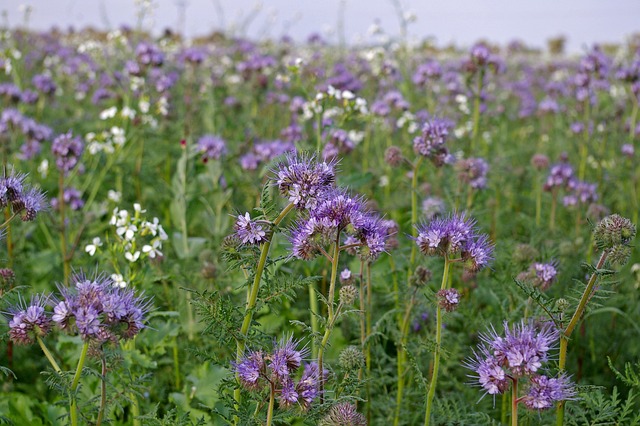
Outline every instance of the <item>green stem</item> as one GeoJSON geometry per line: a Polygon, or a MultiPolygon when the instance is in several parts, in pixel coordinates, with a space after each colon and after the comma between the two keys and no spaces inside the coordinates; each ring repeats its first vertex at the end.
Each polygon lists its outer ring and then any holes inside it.
{"type": "Polygon", "coordinates": [[[180,391],[181,383],[180,368],[179,357],[177,337],[174,338],[173,347],[173,361],[174,365],[175,383],[176,390],[180,391]]]}
{"type": "Polygon", "coordinates": [[[37,341],[43,352],[50,363],[56,372],[56,373],[61,374],[62,371],[50,352],[44,343],[40,336],[36,336],[37,341]]]}
{"type": "Polygon", "coordinates": [[[512,387],[512,407],[511,426],[518,426],[518,380],[514,378],[513,380],[512,387]]]}
{"type": "Polygon", "coordinates": [[[639,103],[637,98],[632,93],[631,95],[634,99],[633,103],[633,107],[630,120],[629,137],[629,138],[631,142],[634,140],[635,136],[635,130],[637,118],[639,110],[639,103]]]}
{"type": "MultiPolygon", "coordinates": [[[[416,227],[418,218],[418,199],[417,201],[418,193],[417,187],[418,181],[418,171],[423,159],[421,155],[416,161],[413,167],[413,171],[411,187],[411,215],[412,235],[415,239],[417,236],[418,231],[416,227]]],[[[409,277],[412,273],[417,253],[417,245],[412,243],[412,247],[410,261],[410,268],[409,277]]]]}
{"type": "Polygon", "coordinates": [[[408,338],[409,321],[411,317],[412,309],[415,303],[415,293],[411,298],[409,303],[406,308],[402,321],[400,330],[401,334],[400,343],[397,349],[397,390],[396,407],[394,421],[394,426],[399,424],[405,383],[404,379],[406,359],[406,346],[408,338]]]}
{"type": "MultiPolygon", "coordinates": [[[[591,276],[581,298],[578,306],[565,330],[560,337],[560,343],[558,367],[560,372],[565,371],[568,346],[569,339],[578,322],[582,316],[586,307],[587,303],[590,299],[596,282],[598,277],[598,273],[596,270],[591,276]]],[[[563,426],[565,401],[560,401],[557,406],[556,426],[563,426]]],[[[601,255],[599,260],[595,268],[598,270],[602,268],[608,255],[608,251],[606,249],[601,255]]]]}
{"type": "Polygon", "coordinates": [[[482,87],[484,76],[484,71],[482,68],[478,74],[478,77],[476,91],[474,94],[473,119],[473,123],[472,136],[469,154],[470,156],[474,152],[475,146],[478,138],[479,132],[479,127],[481,96],[482,87]]]}
{"type": "MultiPolygon", "coordinates": [[[[252,320],[253,313],[253,309],[256,305],[260,282],[266,263],[271,243],[271,239],[262,245],[261,253],[252,285],[248,293],[243,321],[240,332],[241,338],[237,340],[236,362],[240,362],[245,350],[246,344],[246,340],[252,320]]],[[[294,207],[294,203],[289,203],[274,221],[272,226],[276,227],[294,207]]],[[[241,401],[241,393],[239,388],[234,391],[234,398],[238,407],[241,401]]],[[[238,380],[238,375],[236,374],[238,380]]]]}
{"type": "Polygon", "coordinates": [[[335,287],[337,276],[338,265],[340,245],[340,231],[338,230],[334,244],[330,284],[327,303],[328,315],[325,332],[320,346],[318,350],[318,370],[320,378],[320,398],[322,404],[324,395],[323,362],[324,351],[329,340],[336,318],[343,304],[339,304],[336,312],[334,312],[335,287]]]}
{"type": "Polygon", "coordinates": [[[60,237],[61,253],[63,264],[63,281],[65,286],[69,286],[70,266],[70,259],[68,259],[67,250],[66,230],[65,215],[64,190],[64,172],[60,172],[59,177],[58,188],[59,192],[58,197],[58,205],[60,216],[60,237]]]}
{"type": "MultiPolygon", "coordinates": [[[[425,426],[429,426],[433,401],[437,384],[437,380],[440,361],[440,353],[442,338],[442,309],[438,304],[437,308],[436,323],[436,347],[434,353],[434,363],[432,377],[428,391],[425,415],[425,426]]],[[[445,290],[448,286],[449,272],[451,263],[446,254],[445,256],[445,262],[442,282],[441,285],[441,290],[445,290]]]]}
{"type": "Polygon", "coordinates": [[[102,366],[101,375],[101,393],[100,406],[95,426],[100,426],[103,418],[106,405],[106,360],[103,354],[101,361],[102,366]]]}
{"type": "Polygon", "coordinates": [[[78,422],[77,399],[75,393],[77,389],[86,358],[89,346],[89,342],[84,342],[81,353],[73,379],[70,390],[70,394],[71,401],[70,408],[71,426],[78,426],[78,422]]]}
{"type": "MultiPolygon", "coordinates": [[[[308,287],[309,293],[309,299],[311,314],[311,325],[312,331],[314,336],[318,334],[319,332],[318,316],[320,312],[319,310],[317,297],[316,292],[316,283],[309,283],[308,287]]],[[[318,349],[315,337],[312,341],[312,357],[315,358],[317,357],[318,349]]]]}
{"type": "Polygon", "coordinates": [[[584,180],[586,169],[586,163],[588,151],[589,137],[590,106],[590,100],[588,96],[584,103],[584,117],[583,122],[584,126],[583,133],[583,140],[579,147],[580,157],[580,161],[578,174],[578,178],[580,181],[584,180]]]}
{"type": "Polygon", "coordinates": [[[271,384],[270,389],[270,396],[268,409],[266,422],[266,426],[271,426],[273,415],[274,410],[275,394],[275,389],[273,384],[271,384]]]}

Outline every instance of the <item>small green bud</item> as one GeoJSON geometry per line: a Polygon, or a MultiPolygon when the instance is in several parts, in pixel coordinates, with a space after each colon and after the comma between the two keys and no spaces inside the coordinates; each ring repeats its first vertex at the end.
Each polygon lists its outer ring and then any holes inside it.
{"type": "Polygon", "coordinates": [[[364,366],[365,360],[364,355],[359,347],[353,346],[347,346],[339,355],[339,364],[342,369],[346,371],[351,371],[356,370],[364,366]]]}
{"type": "Polygon", "coordinates": [[[562,298],[561,298],[556,301],[556,307],[557,311],[562,312],[566,311],[569,307],[569,303],[566,299],[562,298]]]}
{"type": "Polygon", "coordinates": [[[635,238],[636,232],[636,227],[631,221],[617,214],[613,214],[606,217],[597,224],[594,230],[594,237],[597,247],[602,250],[611,249],[618,245],[627,245],[631,240],[635,238]]]}

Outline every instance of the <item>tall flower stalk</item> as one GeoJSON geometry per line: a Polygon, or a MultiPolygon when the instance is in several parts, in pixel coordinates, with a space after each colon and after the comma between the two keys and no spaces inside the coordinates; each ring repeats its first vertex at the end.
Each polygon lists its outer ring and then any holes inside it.
{"type": "MultiPolygon", "coordinates": [[[[603,269],[607,262],[613,266],[621,266],[627,262],[631,254],[631,243],[636,237],[636,227],[631,221],[614,213],[602,219],[595,228],[593,234],[596,247],[601,250],[601,254],[575,310],[569,322],[560,335],[560,345],[558,365],[561,372],[565,371],[569,339],[578,323],[582,318],[588,303],[595,291],[595,285],[599,277],[609,272],[603,269]]],[[[564,401],[560,401],[558,405],[556,421],[557,426],[561,426],[564,421],[564,401]]]]}
{"type": "Polygon", "coordinates": [[[443,309],[449,312],[455,310],[459,302],[459,295],[457,290],[450,288],[450,268],[453,263],[462,263],[469,272],[476,273],[487,265],[491,259],[493,248],[486,234],[480,234],[476,229],[474,220],[468,219],[463,214],[453,214],[448,217],[435,219],[428,224],[419,227],[416,243],[422,253],[428,256],[438,256],[443,257],[445,261],[440,289],[437,295],[438,301],[436,317],[436,345],[433,355],[433,369],[428,392],[426,396],[425,420],[424,425],[429,426],[433,402],[436,390],[442,344],[443,309]]]}

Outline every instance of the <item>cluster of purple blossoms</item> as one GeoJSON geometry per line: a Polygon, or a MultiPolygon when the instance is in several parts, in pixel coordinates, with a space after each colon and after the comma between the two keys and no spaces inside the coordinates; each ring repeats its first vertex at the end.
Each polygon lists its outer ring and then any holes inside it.
{"type": "Polygon", "coordinates": [[[488,265],[492,258],[493,247],[487,235],[478,233],[474,219],[468,219],[462,214],[452,214],[447,217],[438,217],[427,224],[419,226],[416,242],[422,253],[428,256],[446,256],[450,258],[458,256],[467,263],[467,270],[475,272],[488,265]]]}
{"type": "Polygon", "coordinates": [[[342,129],[333,129],[329,134],[322,155],[323,159],[327,160],[338,157],[339,154],[347,154],[354,150],[355,142],[351,139],[346,131],[342,129]]]}
{"type": "Polygon", "coordinates": [[[110,278],[98,276],[92,280],[80,274],[73,277],[73,285],[69,287],[59,287],[61,299],[39,295],[35,295],[27,306],[22,300],[17,306],[10,309],[8,315],[11,319],[9,323],[9,335],[11,340],[19,344],[33,343],[36,337],[42,337],[50,331],[54,323],[62,329],[73,333],[78,332],[83,340],[103,343],[108,341],[116,342],[120,339],[131,339],[137,335],[144,326],[145,317],[150,307],[150,300],[135,295],[133,290],[114,286],[110,278]],[[53,305],[53,315],[45,310],[48,305],[53,305]]]}
{"type": "Polygon", "coordinates": [[[50,76],[43,74],[38,74],[33,77],[32,82],[34,86],[40,92],[46,95],[52,95],[56,92],[57,87],[55,83],[50,76]]]}
{"type": "Polygon", "coordinates": [[[456,168],[458,171],[458,177],[460,181],[470,185],[470,187],[474,189],[485,189],[487,182],[486,176],[489,169],[488,163],[483,158],[468,158],[456,162],[456,168]]]}
{"type": "Polygon", "coordinates": [[[9,309],[8,316],[11,318],[9,322],[9,336],[12,341],[17,344],[30,344],[36,341],[36,337],[43,337],[51,331],[52,322],[45,310],[45,308],[48,302],[48,298],[37,295],[34,295],[28,305],[22,300],[15,306],[9,309]]]}
{"type": "Polygon", "coordinates": [[[551,191],[556,188],[568,187],[569,183],[574,180],[574,171],[571,165],[564,162],[563,162],[552,165],[548,176],[544,186],[544,191],[551,191]]]}
{"type": "Polygon", "coordinates": [[[544,263],[536,262],[531,264],[528,270],[519,274],[518,276],[518,280],[528,282],[544,290],[548,289],[556,280],[558,272],[556,262],[544,263]]]}
{"type": "Polygon", "coordinates": [[[232,364],[242,386],[249,391],[258,392],[269,386],[271,391],[278,395],[278,400],[280,408],[289,408],[297,404],[304,410],[308,410],[320,391],[320,381],[325,378],[320,376],[317,363],[313,362],[305,364],[302,374],[300,378],[296,383],[294,376],[302,365],[302,361],[309,353],[307,348],[298,349],[299,342],[287,337],[274,344],[274,350],[270,355],[260,351],[253,351],[248,353],[237,363],[232,364]]]}
{"type": "Polygon", "coordinates": [[[551,325],[547,324],[538,329],[531,323],[522,322],[510,329],[505,321],[504,327],[505,333],[504,337],[500,336],[493,328],[487,333],[481,335],[482,343],[478,352],[474,351],[474,357],[466,362],[466,367],[472,370],[477,374],[469,377],[475,378],[486,393],[491,395],[502,394],[508,389],[510,381],[515,381],[525,377],[529,378],[528,393],[517,399],[531,409],[540,409],[549,408],[559,401],[575,399],[576,393],[573,385],[567,376],[562,374],[555,378],[550,378],[544,375],[538,374],[543,364],[548,360],[548,353],[553,347],[558,338],[558,332],[551,325]]]}
{"type": "Polygon", "coordinates": [[[44,193],[37,189],[29,186],[25,183],[26,175],[13,172],[0,178],[0,208],[3,209],[10,205],[14,215],[20,214],[23,221],[33,221],[38,212],[42,211],[47,208],[47,204],[44,193]]]}
{"type": "Polygon", "coordinates": [[[457,289],[452,288],[447,289],[442,289],[438,291],[436,295],[439,307],[449,312],[452,312],[457,309],[460,301],[460,294],[457,289]]]}
{"type": "Polygon", "coordinates": [[[259,164],[270,161],[275,158],[286,153],[295,151],[295,146],[292,142],[277,140],[267,141],[254,144],[251,151],[241,157],[240,158],[240,165],[245,170],[256,170],[259,164]]]}
{"type": "Polygon", "coordinates": [[[451,121],[444,119],[432,118],[424,123],[421,134],[415,138],[413,142],[414,152],[430,159],[434,165],[439,167],[447,163],[451,162],[451,157],[445,144],[447,140],[452,125],[451,121]]]}
{"type": "Polygon", "coordinates": [[[164,54],[158,47],[153,44],[145,42],[140,42],[136,48],[135,52],[136,58],[139,64],[145,66],[157,67],[161,66],[164,62],[164,54]]]}
{"type": "Polygon", "coordinates": [[[373,260],[386,250],[386,242],[389,235],[388,228],[390,224],[383,221],[376,215],[366,210],[362,198],[354,197],[344,190],[338,189],[332,189],[323,192],[322,199],[317,201],[313,207],[308,209],[309,217],[300,220],[292,230],[290,239],[294,256],[308,261],[323,252],[323,248],[331,244],[345,234],[344,245],[356,249],[357,254],[363,259],[373,260]]]}
{"type": "Polygon", "coordinates": [[[84,147],[81,137],[73,137],[71,131],[60,135],[55,138],[52,144],[52,152],[56,159],[56,164],[59,169],[66,174],[74,168],[78,163],[83,151],[84,147]]]}
{"type": "Polygon", "coordinates": [[[53,135],[52,129],[47,126],[38,123],[31,118],[25,116],[15,109],[8,108],[3,110],[0,116],[0,133],[10,132],[10,131],[22,133],[25,137],[23,145],[21,147],[21,153],[20,157],[23,159],[31,159],[40,152],[42,142],[50,139],[53,135]]]}
{"type": "Polygon", "coordinates": [[[563,203],[564,207],[575,206],[579,203],[582,204],[589,204],[594,203],[598,200],[598,196],[596,192],[597,185],[582,181],[576,180],[571,180],[568,182],[567,189],[571,192],[563,198],[563,203]]]}
{"type": "MultiPolygon", "coordinates": [[[[71,210],[77,211],[81,209],[85,204],[80,191],[73,187],[69,187],[64,189],[63,196],[63,200],[65,204],[71,208],[71,210]]],[[[59,201],[57,198],[51,198],[51,207],[55,210],[57,210],[59,201]]]]}
{"type": "Polygon", "coordinates": [[[423,86],[429,82],[436,80],[440,78],[443,72],[440,63],[435,60],[430,60],[427,62],[419,65],[416,70],[412,77],[413,83],[417,86],[423,86]]]}
{"type": "Polygon", "coordinates": [[[145,317],[150,307],[150,300],[136,295],[133,289],[120,287],[114,284],[111,278],[103,276],[97,276],[91,279],[82,274],[78,274],[72,277],[72,285],[68,287],[59,287],[61,297],[60,301],[55,304],[52,319],[60,328],[72,333],[76,332],[86,341],[94,341],[100,343],[109,341],[116,342],[120,339],[130,339],[136,336],[144,326],[145,317]]]}
{"type": "Polygon", "coordinates": [[[252,220],[249,213],[247,212],[243,215],[238,215],[234,226],[235,234],[242,244],[260,244],[268,241],[267,232],[262,224],[257,221],[252,220]]]}
{"type": "Polygon", "coordinates": [[[297,209],[301,210],[314,208],[323,193],[328,189],[334,186],[336,178],[335,171],[335,162],[331,161],[327,162],[318,162],[312,157],[308,157],[294,153],[289,153],[284,161],[273,171],[275,175],[274,180],[281,194],[294,204],[297,209]]]}
{"type": "Polygon", "coordinates": [[[217,136],[211,135],[204,135],[198,140],[197,145],[199,151],[202,152],[202,160],[205,164],[210,160],[217,160],[221,158],[227,151],[226,145],[225,141],[221,138],[217,136]]]}

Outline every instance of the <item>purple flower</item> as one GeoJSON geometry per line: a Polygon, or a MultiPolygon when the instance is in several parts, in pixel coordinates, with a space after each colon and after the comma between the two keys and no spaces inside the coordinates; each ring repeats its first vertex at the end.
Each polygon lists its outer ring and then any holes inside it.
{"type": "Polygon", "coordinates": [[[51,320],[45,310],[48,301],[47,297],[37,295],[32,297],[31,301],[27,306],[22,298],[17,306],[11,307],[6,315],[11,318],[9,322],[9,338],[17,344],[31,344],[39,337],[45,336],[51,330],[51,320]]]}
{"type": "Polygon", "coordinates": [[[328,140],[323,150],[323,159],[328,160],[336,157],[340,154],[348,154],[354,149],[355,143],[350,138],[347,132],[341,129],[334,129],[329,133],[328,140]]]}
{"type": "Polygon", "coordinates": [[[454,287],[449,289],[442,289],[437,292],[436,297],[437,295],[438,304],[441,308],[446,310],[448,312],[454,311],[457,307],[460,301],[460,294],[454,287]]]}
{"type": "Polygon", "coordinates": [[[331,187],[335,184],[335,162],[318,162],[312,157],[292,153],[287,155],[286,160],[277,167],[274,171],[275,176],[274,180],[282,195],[295,205],[298,210],[307,209],[315,207],[321,194],[331,187]]]}
{"type": "Polygon", "coordinates": [[[11,170],[10,174],[0,179],[0,209],[10,205],[14,213],[20,213],[22,221],[30,221],[34,220],[38,212],[46,209],[47,205],[44,193],[38,189],[29,187],[25,184],[26,174],[17,173],[11,170]]]}
{"type": "Polygon", "coordinates": [[[209,159],[217,160],[221,158],[227,151],[226,145],[225,141],[221,138],[213,135],[204,135],[197,141],[198,150],[203,153],[202,161],[206,163],[209,159]]]}
{"type": "Polygon", "coordinates": [[[259,352],[251,352],[247,355],[238,363],[233,365],[235,371],[238,375],[240,382],[246,389],[254,391],[259,390],[264,386],[264,382],[260,380],[263,377],[265,368],[265,361],[262,352],[258,351],[259,352]]]}
{"type": "Polygon", "coordinates": [[[56,158],[56,164],[58,168],[66,174],[76,166],[83,151],[84,146],[80,137],[73,137],[70,131],[68,133],[62,134],[55,138],[52,144],[52,152],[56,158]]]}
{"type": "Polygon", "coordinates": [[[111,279],[103,276],[97,276],[91,279],[82,274],[73,275],[71,287],[59,287],[61,300],[54,303],[54,314],[51,319],[65,330],[72,333],[77,331],[84,340],[94,340],[100,342],[111,341],[115,342],[119,339],[130,339],[136,336],[141,329],[145,328],[144,321],[150,306],[150,300],[136,295],[133,289],[122,288],[114,285],[111,279]]]}
{"type": "Polygon", "coordinates": [[[550,191],[557,187],[567,187],[572,180],[574,175],[574,171],[571,165],[563,162],[552,165],[548,176],[544,186],[544,191],[550,191]]]}
{"type": "Polygon", "coordinates": [[[36,89],[42,93],[47,95],[51,95],[55,93],[57,87],[50,76],[42,74],[38,74],[33,77],[32,82],[36,89]]]}
{"type": "Polygon", "coordinates": [[[489,167],[487,162],[481,158],[468,158],[470,159],[461,160],[456,163],[456,167],[459,173],[458,176],[461,181],[468,184],[472,189],[484,189],[487,183],[487,179],[486,177],[489,167]]]}
{"type": "Polygon", "coordinates": [[[521,398],[527,408],[534,409],[544,409],[553,407],[556,402],[566,400],[574,400],[576,397],[576,391],[574,385],[564,373],[555,378],[550,378],[543,375],[531,377],[529,390],[526,396],[521,398]]]}
{"type": "Polygon", "coordinates": [[[444,165],[447,161],[449,155],[449,151],[445,145],[447,141],[452,124],[449,120],[436,118],[433,118],[425,122],[420,135],[413,139],[414,153],[427,157],[438,167],[444,165]]]}
{"type": "Polygon", "coordinates": [[[626,156],[630,157],[630,158],[634,156],[634,148],[633,144],[624,144],[621,148],[621,153],[626,156]]]}
{"type": "Polygon", "coordinates": [[[486,266],[492,258],[493,247],[488,238],[485,234],[480,234],[476,231],[474,219],[467,219],[463,214],[453,214],[445,218],[437,218],[425,225],[419,226],[416,241],[422,253],[429,256],[454,256],[459,254],[461,259],[467,261],[468,270],[475,272],[486,266]]]}
{"type": "Polygon", "coordinates": [[[483,346],[477,354],[474,350],[474,358],[465,362],[465,366],[473,371],[477,374],[468,376],[477,380],[479,385],[485,390],[485,394],[495,395],[504,393],[508,389],[509,383],[509,379],[506,372],[499,364],[495,358],[483,346]]]}
{"type": "Polygon", "coordinates": [[[267,241],[266,232],[261,224],[255,221],[251,220],[250,214],[247,212],[243,215],[239,215],[235,224],[234,227],[237,236],[243,244],[260,244],[267,241]]]}

